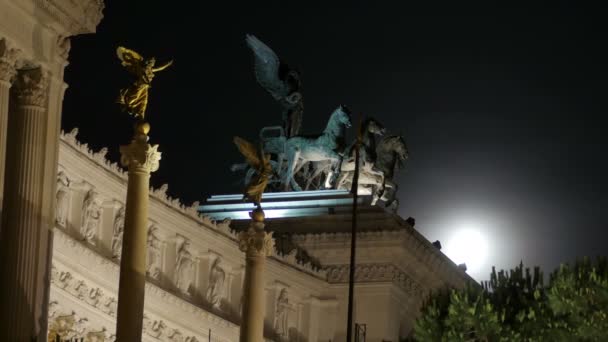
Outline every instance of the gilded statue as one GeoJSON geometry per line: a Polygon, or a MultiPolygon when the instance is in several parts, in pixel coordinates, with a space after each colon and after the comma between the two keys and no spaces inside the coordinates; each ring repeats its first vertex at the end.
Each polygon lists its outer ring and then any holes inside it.
{"type": "Polygon", "coordinates": [[[161,71],[172,65],[172,60],[160,66],[156,66],[156,59],[153,57],[145,60],[141,55],[134,51],[123,47],[117,47],[117,55],[120,60],[122,65],[136,78],[130,86],[121,90],[118,98],[117,103],[121,105],[122,110],[142,120],[144,119],[146,109],[148,102],[148,92],[156,72],[161,71]]]}
{"type": "Polygon", "coordinates": [[[256,171],[256,175],[248,183],[244,192],[244,199],[251,201],[257,206],[260,207],[262,195],[268,183],[269,178],[272,172],[272,167],[270,163],[270,154],[264,154],[262,148],[256,148],[255,145],[239,137],[234,137],[234,142],[243,156],[244,156],[248,164],[256,171]]]}

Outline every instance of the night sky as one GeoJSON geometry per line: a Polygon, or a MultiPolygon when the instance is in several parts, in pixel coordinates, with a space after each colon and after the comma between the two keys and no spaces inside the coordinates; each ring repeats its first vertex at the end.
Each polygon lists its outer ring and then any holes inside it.
{"type": "Polygon", "coordinates": [[[64,102],[63,130],[80,127],[79,138],[97,150],[107,145],[111,159],[118,160],[118,145],[129,142],[132,118],[120,112],[114,101],[120,88],[129,81],[115,54],[116,46],[123,45],[162,61],[173,58],[176,63],[154,79],[147,115],[152,126],[151,143],[158,143],[163,154],[159,170],[151,176],[153,186],[169,183],[169,193],[190,203],[213,194],[241,192],[237,176],[229,171],[230,164],[242,160],[232,142],[234,134],[254,140],[261,127],[280,124],[280,107],[254,80],[251,52],[244,43],[245,33],[253,33],[302,74],[305,109],[303,127],[304,133],[320,133],[331,113],[341,103],[356,112],[375,117],[393,133],[405,135],[411,157],[399,174],[400,216],[416,218],[416,228],[430,240],[445,240],[459,227],[476,226],[491,242],[488,266],[477,278],[487,278],[492,263],[500,268],[511,267],[523,260],[526,265],[540,265],[547,271],[578,256],[607,254],[608,230],[604,214],[608,208],[608,139],[605,132],[607,64],[606,23],[600,8],[579,7],[561,2],[544,7],[513,7],[454,2],[447,6],[436,3],[426,8],[409,5],[351,2],[331,6],[318,2],[270,2],[246,5],[236,2],[166,1],[106,1],[105,17],[94,34],[74,38],[65,77],[69,85],[64,102]]]}

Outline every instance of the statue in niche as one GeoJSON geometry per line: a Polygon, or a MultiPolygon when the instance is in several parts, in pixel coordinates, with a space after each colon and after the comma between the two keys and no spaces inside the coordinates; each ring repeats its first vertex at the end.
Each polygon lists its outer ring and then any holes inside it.
{"type": "Polygon", "coordinates": [[[226,275],[224,270],[221,266],[221,257],[217,257],[214,261],[210,270],[209,279],[209,283],[206,294],[206,300],[215,308],[220,309],[221,301],[224,295],[224,284],[226,275]]]}
{"type": "Polygon", "coordinates": [[[289,303],[288,298],[288,294],[287,289],[283,288],[280,293],[277,301],[275,313],[274,328],[277,335],[283,340],[289,337],[288,320],[289,303]]]}
{"type": "Polygon", "coordinates": [[[56,223],[65,228],[67,222],[67,218],[69,209],[69,194],[68,190],[69,184],[69,180],[64,172],[60,171],[57,176],[57,182],[56,205],[56,223]]]}
{"type": "Polygon", "coordinates": [[[147,257],[147,265],[146,272],[148,276],[156,280],[159,280],[161,272],[161,241],[158,235],[158,228],[153,226],[149,228],[148,233],[147,244],[148,248],[147,257]]]}
{"type": "Polygon", "coordinates": [[[87,194],[83,206],[82,217],[80,230],[81,236],[84,240],[93,245],[95,245],[95,241],[99,228],[101,221],[102,209],[100,203],[99,196],[97,192],[91,189],[87,194]]]}
{"type": "Polygon", "coordinates": [[[184,294],[188,295],[190,287],[192,283],[194,276],[194,263],[189,241],[184,239],[182,243],[178,243],[177,250],[177,257],[175,271],[175,284],[178,289],[184,294]]]}
{"type": "Polygon", "coordinates": [[[115,218],[113,228],[113,234],[111,246],[112,252],[112,256],[115,258],[121,258],[123,236],[124,232],[125,216],[125,208],[121,207],[118,212],[115,218]]]}

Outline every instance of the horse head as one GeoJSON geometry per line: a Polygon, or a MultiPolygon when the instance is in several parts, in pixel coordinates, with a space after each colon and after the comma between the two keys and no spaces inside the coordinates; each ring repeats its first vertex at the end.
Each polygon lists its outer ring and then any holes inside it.
{"type": "Polygon", "coordinates": [[[336,117],[339,123],[342,124],[348,128],[351,127],[351,111],[346,107],[347,106],[341,105],[333,112],[332,116],[336,115],[338,117],[336,117]]]}
{"type": "Polygon", "coordinates": [[[395,136],[393,142],[394,140],[393,146],[393,150],[396,155],[398,159],[399,164],[400,164],[406,161],[409,157],[409,153],[405,140],[402,136],[395,136]]]}
{"type": "Polygon", "coordinates": [[[373,118],[369,118],[365,121],[364,126],[364,132],[366,132],[375,135],[383,136],[386,132],[386,130],[383,125],[373,118]]]}

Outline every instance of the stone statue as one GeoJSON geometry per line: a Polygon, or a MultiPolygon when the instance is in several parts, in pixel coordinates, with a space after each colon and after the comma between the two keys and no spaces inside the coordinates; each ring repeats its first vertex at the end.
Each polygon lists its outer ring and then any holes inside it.
{"type": "Polygon", "coordinates": [[[189,295],[189,290],[193,280],[194,276],[194,263],[192,254],[190,248],[190,241],[183,239],[181,243],[178,242],[177,251],[177,257],[175,271],[175,284],[178,290],[184,294],[189,295]]]}
{"type": "Polygon", "coordinates": [[[257,148],[251,143],[239,137],[234,137],[234,142],[243,156],[244,156],[248,164],[257,171],[257,173],[246,186],[244,195],[244,199],[251,201],[259,208],[264,190],[267,186],[269,177],[272,171],[272,167],[270,163],[270,155],[265,154],[261,148],[257,148]]]}
{"type": "Polygon", "coordinates": [[[56,205],[56,223],[65,228],[67,222],[67,218],[69,209],[69,193],[68,189],[69,185],[69,180],[64,172],[60,171],[57,176],[57,182],[56,205]]]}
{"type": "Polygon", "coordinates": [[[135,80],[128,88],[121,89],[117,102],[121,106],[122,110],[142,120],[144,119],[148,100],[148,92],[156,72],[161,71],[172,65],[173,61],[170,61],[158,67],[155,67],[156,62],[155,58],[144,59],[141,55],[134,51],[123,47],[117,47],[117,55],[120,60],[122,65],[134,76],[135,80]]]}
{"type": "Polygon", "coordinates": [[[206,300],[215,308],[219,309],[221,305],[221,301],[224,295],[224,283],[226,275],[224,270],[221,266],[222,257],[217,257],[214,261],[210,270],[209,279],[209,284],[206,293],[206,300]]]}
{"type": "Polygon", "coordinates": [[[115,258],[120,258],[122,250],[122,244],[124,231],[125,217],[125,208],[121,207],[118,212],[115,218],[113,228],[113,234],[111,246],[112,252],[112,256],[115,258]]]}
{"type": "Polygon", "coordinates": [[[276,333],[282,340],[289,337],[288,320],[289,305],[287,289],[283,288],[281,291],[277,300],[275,314],[274,324],[274,328],[276,333]]]}
{"type": "MultiPolygon", "coordinates": [[[[289,191],[290,187],[297,191],[303,190],[294,179],[294,175],[305,165],[309,162],[315,162],[326,161],[331,163],[331,169],[335,169],[341,163],[344,146],[343,136],[345,128],[351,126],[350,111],[344,106],[339,106],[331,115],[326,127],[322,134],[315,137],[308,137],[298,136],[287,139],[285,147],[285,153],[287,160],[287,169],[285,173],[283,184],[285,188],[285,191],[289,191]]],[[[330,170],[325,183],[329,183],[333,172],[330,170]]]]}
{"type": "Polygon", "coordinates": [[[303,115],[303,98],[301,92],[301,86],[300,75],[296,70],[281,62],[273,50],[266,45],[253,35],[246,35],[246,42],[248,47],[252,50],[254,57],[254,69],[256,78],[259,84],[277,100],[283,108],[283,127],[285,134],[288,138],[299,134],[303,115]]]}
{"type": "Polygon", "coordinates": [[[380,200],[385,201],[385,206],[395,211],[397,210],[399,202],[396,198],[396,194],[398,187],[396,183],[393,179],[394,175],[396,169],[400,168],[403,163],[408,159],[409,153],[404,139],[402,136],[392,135],[384,138],[377,146],[377,158],[375,166],[378,170],[382,172],[384,176],[384,190],[380,200]]]}
{"type": "Polygon", "coordinates": [[[151,226],[148,231],[147,246],[147,265],[146,272],[148,276],[156,280],[160,280],[161,268],[162,270],[161,259],[161,241],[158,235],[158,228],[154,226],[151,226]]]}
{"type": "Polygon", "coordinates": [[[82,238],[91,244],[95,245],[96,241],[95,241],[101,221],[102,209],[99,200],[99,194],[94,190],[90,190],[87,194],[83,204],[83,205],[80,234],[82,238]]]}

